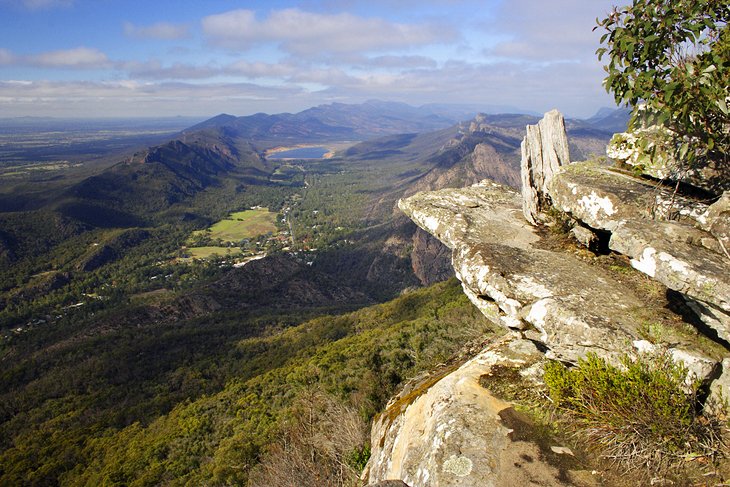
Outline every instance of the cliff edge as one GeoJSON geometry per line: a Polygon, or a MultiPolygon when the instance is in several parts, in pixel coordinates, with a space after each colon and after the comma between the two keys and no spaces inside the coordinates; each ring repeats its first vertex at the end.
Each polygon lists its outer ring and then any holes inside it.
{"type": "Polygon", "coordinates": [[[526,439],[515,432],[531,430],[528,419],[515,426],[513,405],[493,392],[499,381],[490,384],[489,378],[509,369],[511,381],[523,388],[540,388],[544,361],[551,359],[574,365],[589,352],[617,365],[622,357],[660,348],[687,367],[689,380],[703,381],[707,390],[720,401],[730,389],[730,352],[730,255],[726,252],[730,214],[728,193],[712,205],[692,200],[656,183],[600,162],[570,163],[562,115],[553,110],[536,126],[528,127],[522,146],[522,193],[487,180],[466,188],[419,193],[399,201],[398,206],[419,226],[452,249],[452,264],[468,298],[491,320],[505,327],[505,335],[462,365],[409,384],[374,423],[372,434],[372,456],[366,473],[370,483],[399,479],[411,486],[493,486],[526,485],[535,480],[541,485],[595,485],[600,479],[585,470],[563,446],[526,439]],[[568,241],[568,230],[577,244],[568,241]]]}

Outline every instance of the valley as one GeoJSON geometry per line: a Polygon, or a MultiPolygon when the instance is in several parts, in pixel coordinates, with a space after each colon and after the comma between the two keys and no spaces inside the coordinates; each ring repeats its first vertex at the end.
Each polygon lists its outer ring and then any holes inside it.
{"type": "MultiPolygon", "coordinates": [[[[464,186],[488,177],[509,185],[517,185],[521,132],[537,118],[524,115],[480,115],[472,120],[450,121],[408,111],[400,120],[365,107],[332,105],[314,108],[304,115],[216,117],[149,147],[128,146],[111,162],[87,167],[85,172],[48,181],[41,196],[31,170],[0,179],[0,484],[241,485],[262,474],[268,453],[292,424],[287,422],[314,390],[352,409],[363,429],[405,379],[444,362],[464,360],[453,355],[469,340],[481,342],[498,331],[471,305],[453,278],[446,248],[421,231],[395,207],[399,198],[422,190],[464,186]],[[266,157],[271,148],[304,146],[338,148],[330,158],[284,160],[266,157]]],[[[574,120],[575,152],[586,155],[606,142],[610,134],[574,120]]],[[[346,454],[367,458],[365,438],[346,454]]]]}
{"type": "MultiPolygon", "coordinates": [[[[254,256],[263,257],[266,249],[282,248],[281,244],[289,241],[284,235],[280,235],[276,224],[278,217],[276,212],[270,212],[267,208],[253,207],[251,209],[232,213],[226,218],[215,223],[206,229],[193,232],[182,252],[181,262],[187,259],[206,259],[215,255],[222,256],[236,256],[245,260],[254,256]]],[[[234,265],[243,264],[244,260],[237,260],[234,265]]]]}
{"type": "Polygon", "coordinates": [[[270,148],[265,151],[265,157],[268,159],[286,159],[290,160],[305,159],[328,159],[334,157],[337,152],[341,152],[358,143],[358,141],[345,141],[343,142],[328,143],[326,146],[319,146],[315,144],[299,144],[291,146],[281,146],[270,148]]]}

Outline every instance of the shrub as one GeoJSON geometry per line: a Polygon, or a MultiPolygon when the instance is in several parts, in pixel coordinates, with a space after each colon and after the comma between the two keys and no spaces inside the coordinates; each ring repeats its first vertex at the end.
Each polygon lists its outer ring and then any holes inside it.
{"type": "Polygon", "coordinates": [[[650,474],[662,474],[677,470],[685,460],[714,457],[721,453],[723,445],[721,436],[722,424],[718,413],[702,413],[698,399],[699,381],[687,384],[687,369],[682,365],[674,362],[667,352],[634,360],[624,357],[619,368],[590,353],[570,370],[557,361],[546,364],[544,378],[550,397],[565,419],[575,426],[578,435],[597,448],[604,457],[616,461],[631,470],[645,467],[650,474]]]}
{"type": "Polygon", "coordinates": [[[598,21],[598,27],[605,31],[600,42],[605,45],[596,51],[600,59],[607,57],[605,85],[607,91],[612,92],[617,103],[625,103],[634,107],[630,128],[635,129],[656,125],[668,129],[654,133],[662,140],[655,140],[654,148],[673,154],[680,163],[687,162],[690,168],[713,162],[726,171],[728,166],[730,110],[728,106],[727,88],[730,81],[730,28],[730,6],[727,1],[704,0],[634,0],[631,5],[613,9],[606,18],[598,21]],[[637,110],[643,104],[645,111],[637,110]]]}
{"type": "Polygon", "coordinates": [[[347,487],[359,485],[359,476],[369,458],[370,452],[367,442],[367,426],[356,410],[345,405],[338,399],[315,387],[302,392],[289,412],[291,416],[282,428],[279,441],[273,444],[252,473],[250,485],[273,487],[316,486],[347,487]]]}

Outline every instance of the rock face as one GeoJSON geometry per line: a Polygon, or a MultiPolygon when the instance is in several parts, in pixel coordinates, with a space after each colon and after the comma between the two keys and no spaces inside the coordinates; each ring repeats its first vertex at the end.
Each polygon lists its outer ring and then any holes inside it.
{"type": "MultiPolygon", "coordinates": [[[[727,194],[711,207],[672,194],[633,176],[593,163],[570,164],[561,114],[551,111],[537,126],[529,126],[523,145],[523,193],[487,180],[466,188],[419,193],[399,201],[398,207],[417,224],[451,249],[452,266],[467,296],[489,319],[506,327],[507,335],[458,368],[410,384],[389,405],[373,426],[369,482],[399,478],[411,487],[547,485],[573,485],[574,479],[586,477],[550,464],[550,456],[567,451],[557,445],[541,450],[535,442],[516,442],[511,405],[492,395],[479,381],[501,367],[512,367],[530,381],[539,381],[542,362],[548,357],[573,364],[590,352],[615,363],[624,355],[664,350],[688,368],[688,379],[703,379],[714,396],[729,398],[730,370],[730,257],[725,253],[730,223],[730,198],[727,194]],[[650,331],[654,320],[674,326],[679,318],[667,309],[671,302],[659,303],[641,285],[625,283],[626,274],[598,264],[598,257],[585,258],[577,251],[569,251],[543,228],[536,225],[550,205],[576,220],[573,234],[587,246],[595,245],[599,235],[607,238],[607,247],[628,257],[633,267],[660,282],[661,295],[673,293],[684,300],[716,334],[715,340],[679,330],[662,329],[660,339],[650,331]],[[528,466],[520,458],[535,459],[528,466]]],[[[625,267],[637,281],[638,274],[625,267]]]]}
{"type": "Polygon", "coordinates": [[[700,223],[704,220],[709,207],[705,204],[693,201],[678,195],[673,197],[672,191],[606,166],[602,166],[594,162],[583,162],[566,165],[551,181],[548,192],[554,206],[561,211],[567,212],[576,219],[593,228],[613,231],[620,222],[630,220],[666,220],[677,217],[681,220],[700,223]]]}
{"type": "Polygon", "coordinates": [[[552,110],[536,125],[530,125],[526,126],[527,134],[521,144],[522,161],[521,166],[523,212],[526,219],[534,225],[539,220],[539,213],[549,206],[549,199],[547,190],[553,176],[561,166],[570,162],[569,150],[564,118],[557,110],[552,110]]]}
{"type": "Polygon", "coordinates": [[[400,479],[410,486],[474,487],[528,485],[559,486],[570,485],[571,472],[550,462],[555,453],[541,452],[538,446],[515,435],[512,420],[517,415],[510,404],[495,397],[480,384],[480,378],[500,367],[517,369],[523,374],[529,374],[530,368],[542,356],[534,344],[511,333],[492,345],[451,373],[437,375],[412,385],[391,401],[386,411],[375,421],[371,437],[373,452],[369,465],[369,481],[374,482],[381,479],[400,479]]]}
{"type": "Polygon", "coordinates": [[[452,249],[452,264],[467,296],[491,320],[509,328],[521,330],[530,328],[536,330],[535,337],[549,349],[549,356],[574,363],[592,349],[602,356],[615,357],[630,349],[632,341],[639,339],[636,315],[643,306],[641,300],[606,273],[587,265],[573,255],[537,248],[540,239],[535,228],[527,224],[522,217],[520,195],[510,188],[486,181],[468,188],[423,193],[399,202],[400,208],[420,226],[434,235],[452,249]]]}
{"type": "Polygon", "coordinates": [[[730,259],[730,191],[725,191],[719,200],[710,206],[705,214],[702,223],[702,228],[712,234],[718,241],[722,252],[730,259]]]}
{"type": "Polygon", "coordinates": [[[671,209],[672,193],[632,177],[588,162],[567,166],[553,178],[549,190],[554,206],[593,228],[611,232],[609,248],[630,257],[633,266],[673,290],[681,293],[708,326],[712,327],[725,341],[730,341],[730,260],[720,248],[730,212],[726,208],[728,198],[723,198],[711,207],[675,197],[671,209]],[[683,217],[681,221],[668,221],[664,219],[673,214],[683,217]],[[697,227],[715,228],[716,235],[697,227]]]}
{"type": "Polygon", "coordinates": [[[420,281],[422,285],[427,286],[447,279],[453,276],[453,269],[450,264],[450,251],[437,239],[420,228],[413,234],[412,243],[411,261],[413,272],[420,281]]]}
{"type": "Polygon", "coordinates": [[[607,156],[621,163],[632,166],[644,174],[660,180],[675,181],[679,180],[714,194],[730,190],[730,170],[721,164],[717,164],[694,168],[689,168],[675,159],[673,155],[667,152],[666,145],[661,142],[668,134],[667,128],[653,126],[640,128],[633,131],[618,133],[613,136],[606,149],[607,156]],[[643,148],[641,143],[648,143],[647,145],[643,148]]]}

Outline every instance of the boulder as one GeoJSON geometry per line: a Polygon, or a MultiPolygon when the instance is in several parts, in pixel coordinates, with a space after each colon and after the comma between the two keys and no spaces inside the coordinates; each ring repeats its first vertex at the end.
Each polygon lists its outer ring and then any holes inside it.
{"type": "Polygon", "coordinates": [[[547,189],[554,175],[562,165],[570,164],[569,150],[564,118],[556,109],[545,114],[544,118],[535,125],[526,126],[527,133],[521,144],[521,168],[523,211],[525,218],[533,225],[540,220],[540,213],[549,206],[549,199],[547,189]]]}
{"type": "Polygon", "coordinates": [[[681,181],[714,194],[724,191],[730,190],[730,175],[726,166],[719,162],[690,168],[680,161],[667,151],[667,146],[663,141],[672,134],[666,128],[657,126],[641,127],[629,132],[617,133],[613,136],[606,148],[606,155],[613,160],[633,167],[635,171],[653,178],[670,182],[681,181]]]}
{"type": "Polygon", "coordinates": [[[621,222],[612,232],[609,244],[611,249],[631,257],[632,266],[659,281],[670,289],[677,291],[694,299],[706,302],[730,314],[730,261],[724,256],[693,243],[701,240],[703,232],[693,227],[677,223],[646,220],[621,222]]]}
{"type": "Polygon", "coordinates": [[[519,416],[509,403],[496,397],[480,384],[480,379],[498,367],[517,368],[521,374],[543,356],[532,343],[513,333],[502,338],[454,371],[437,374],[410,386],[392,400],[384,412],[374,423],[371,437],[372,453],[369,464],[369,482],[375,482],[381,479],[401,479],[412,487],[465,487],[533,485],[533,481],[545,486],[570,485],[571,471],[550,462],[557,454],[552,451],[542,451],[541,446],[528,440],[524,430],[531,426],[521,422],[519,436],[515,431],[519,416]]]}
{"type": "Polygon", "coordinates": [[[570,232],[574,239],[583,246],[590,249],[595,249],[597,246],[600,240],[598,236],[595,232],[588,228],[584,226],[577,224],[572,228],[570,232]]]}
{"type": "Polygon", "coordinates": [[[595,162],[580,162],[563,167],[558,175],[554,176],[548,189],[549,195],[554,206],[558,209],[569,214],[574,218],[593,228],[611,231],[622,221],[631,220],[667,220],[672,219],[700,224],[705,218],[709,206],[678,195],[673,195],[671,190],[595,162]]]}
{"type": "Polygon", "coordinates": [[[714,236],[717,240],[722,252],[730,259],[730,191],[725,191],[721,197],[716,202],[709,206],[706,212],[701,219],[700,223],[702,228],[714,236]]]}

